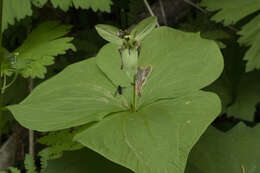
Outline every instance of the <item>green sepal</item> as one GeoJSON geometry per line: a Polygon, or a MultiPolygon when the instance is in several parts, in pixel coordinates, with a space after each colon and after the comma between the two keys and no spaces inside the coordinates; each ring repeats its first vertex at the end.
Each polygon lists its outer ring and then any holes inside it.
{"type": "Polygon", "coordinates": [[[109,25],[103,24],[99,24],[95,26],[96,29],[98,33],[101,37],[107,41],[115,44],[120,46],[121,45],[123,44],[123,39],[118,36],[119,29],[116,27],[109,25]]]}
{"type": "Polygon", "coordinates": [[[143,20],[134,27],[130,34],[133,35],[134,35],[136,41],[140,41],[139,42],[143,40],[155,27],[158,22],[157,21],[157,17],[153,16],[148,18],[147,18],[143,20]]]}

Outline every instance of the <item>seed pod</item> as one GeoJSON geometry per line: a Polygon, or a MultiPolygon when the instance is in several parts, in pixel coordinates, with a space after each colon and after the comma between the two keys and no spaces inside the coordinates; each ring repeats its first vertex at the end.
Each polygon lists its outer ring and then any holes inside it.
{"type": "Polygon", "coordinates": [[[123,69],[126,73],[130,79],[134,79],[133,78],[136,73],[136,71],[138,63],[138,50],[137,52],[136,48],[131,48],[133,49],[124,49],[122,52],[123,68],[123,69]]]}

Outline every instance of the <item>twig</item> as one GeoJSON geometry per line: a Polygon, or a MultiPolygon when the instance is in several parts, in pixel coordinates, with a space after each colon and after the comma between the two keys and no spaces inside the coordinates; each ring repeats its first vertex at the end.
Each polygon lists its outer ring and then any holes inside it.
{"type": "MultiPolygon", "coordinates": [[[[29,153],[34,159],[34,132],[33,130],[29,130],[29,153]]],[[[34,82],[32,78],[29,78],[29,84],[28,88],[30,93],[31,93],[34,85],[34,82]]]]}
{"type": "MultiPolygon", "coordinates": [[[[193,7],[197,9],[203,13],[207,15],[209,13],[207,11],[200,7],[200,6],[189,0],[182,0],[193,7]]],[[[239,31],[239,30],[232,26],[228,26],[226,27],[235,32],[239,31]]]]}
{"type": "Polygon", "coordinates": [[[146,1],[148,0],[144,0],[144,2],[151,16],[155,16],[155,15],[152,10],[148,2],[146,1]]]}
{"type": "Polygon", "coordinates": [[[161,12],[163,19],[164,25],[168,25],[168,24],[165,11],[164,6],[162,0],[159,0],[159,1],[161,12]]]}
{"type": "MultiPolygon", "coordinates": [[[[145,5],[147,8],[151,16],[155,16],[155,15],[150,6],[148,2],[146,1],[148,0],[144,0],[145,5]]],[[[160,26],[158,22],[157,23],[157,27],[159,27],[160,26]]]]}
{"type": "Polygon", "coordinates": [[[183,1],[190,5],[199,10],[205,14],[209,13],[208,12],[193,2],[189,0],[185,0],[183,1]]]}
{"type": "Polygon", "coordinates": [[[242,173],[246,173],[246,171],[245,167],[241,164],[240,166],[242,171],[242,173]]]}

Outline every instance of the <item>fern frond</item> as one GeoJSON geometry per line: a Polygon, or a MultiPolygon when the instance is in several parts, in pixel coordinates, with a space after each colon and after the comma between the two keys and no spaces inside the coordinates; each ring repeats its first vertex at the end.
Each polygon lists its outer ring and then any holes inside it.
{"type": "Polygon", "coordinates": [[[50,134],[39,139],[38,140],[39,143],[49,146],[40,152],[46,152],[43,154],[46,154],[46,158],[51,159],[56,159],[61,157],[64,151],[70,151],[77,150],[83,148],[83,145],[77,142],[73,141],[74,136],[86,128],[84,127],[85,126],[74,129],[75,130],[68,129],[56,132],[51,132],[50,134]]]}
{"type": "Polygon", "coordinates": [[[35,164],[34,160],[31,155],[28,155],[28,153],[25,157],[25,161],[24,162],[25,168],[27,172],[25,173],[37,173],[35,164]]]}
{"type": "Polygon", "coordinates": [[[8,170],[12,173],[20,173],[22,172],[18,169],[14,167],[9,167],[8,170]]]}
{"type": "Polygon", "coordinates": [[[42,150],[38,155],[40,156],[41,170],[40,172],[43,173],[46,169],[48,164],[47,164],[49,159],[50,159],[48,150],[42,150]]]}

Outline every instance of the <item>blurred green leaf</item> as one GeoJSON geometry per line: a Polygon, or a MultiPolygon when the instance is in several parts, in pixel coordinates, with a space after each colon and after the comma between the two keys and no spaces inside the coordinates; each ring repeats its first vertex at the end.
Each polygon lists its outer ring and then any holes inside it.
{"type": "Polygon", "coordinates": [[[141,14],[144,10],[145,6],[143,2],[143,0],[130,0],[129,3],[129,11],[127,13],[127,19],[129,24],[133,24],[137,22],[137,20],[139,20],[140,13],[141,14]]]}
{"type": "Polygon", "coordinates": [[[80,8],[83,9],[87,9],[91,8],[92,10],[96,12],[98,10],[108,12],[110,12],[110,6],[112,5],[112,1],[110,0],[76,0],[51,0],[52,3],[55,8],[59,7],[60,8],[65,11],[66,11],[71,7],[73,6],[78,9],[80,8]]]}
{"type": "Polygon", "coordinates": [[[213,83],[204,89],[207,91],[210,91],[215,93],[220,97],[222,105],[222,113],[224,113],[226,112],[228,107],[229,107],[233,100],[233,92],[231,84],[228,78],[224,72],[224,76],[222,73],[222,76],[217,80],[213,83]]]}
{"type": "MultiPolygon", "coordinates": [[[[38,7],[42,8],[48,1],[49,0],[31,0],[32,4],[38,7]]],[[[66,1],[67,0],[65,0],[65,1],[66,1]]]]}
{"type": "Polygon", "coordinates": [[[44,78],[44,76],[47,71],[46,66],[54,64],[54,57],[61,54],[65,54],[66,50],[70,49],[75,50],[75,47],[70,42],[74,39],[70,37],[61,37],[69,32],[71,26],[60,25],[59,22],[52,22],[46,22],[40,25],[30,33],[28,37],[20,47],[14,51],[17,55],[17,66],[22,69],[19,69],[22,76],[26,78],[30,77],[34,78],[36,77],[40,78],[44,78]]]}
{"type": "Polygon", "coordinates": [[[10,23],[10,25],[14,25],[16,21],[18,21],[26,17],[27,16],[31,16],[32,14],[31,4],[31,0],[21,0],[23,1],[17,0],[3,0],[3,20],[2,30],[3,32],[7,28],[10,23]]]}
{"type": "Polygon", "coordinates": [[[249,0],[251,1],[239,0],[202,0],[200,4],[210,11],[217,11],[216,13],[211,19],[217,22],[223,22],[224,26],[234,24],[240,20],[248,15],[253,13],[260,9],[260,0],[249,0]]]}
{"type": "Polygon", "coordinates": [[[74,136],[78,133],[84,130],[86,128],[85,126],[74,129],[67,129],[59,131],[49,133],[49,134],[38,139],[38,143],[42,144],[47,145],[47,148],[43,149],[40,153],[45,153],[45,151],[47,151],[48,159],[55,159],[60,158],[63,154],[64,151],[70,151],[77,150],[83,148],[83,145],[75,141],[73,141],[74,136]]]}
{"type": "MultiPolygon", "coordinates": [[[[33,14],[32,5],[32,4],[37,7],[41,8],[49,1],[47,0],[3,0],[3,22],[2,31],[3,31],[8,28],[8,25],[14,25],[16,21],[19,21],[27,16],[31,16],[33,14]]],[[[58,0],[51,0],[52,5],[56,8],[60,8],[65,11],[68,11],[69,8],[74,6],[75,8],[80,9],[78,8],[85,9],[91,9],[96,12],[99,10],[101,11],[110,12],[110,6],[112,5],[112,1],[110,0],[58,0]]]]}
{"type": "Polygon", "coordinates": [[[260,25],[259,21],[260,19],[260,15],[258,15],[245,25],[243,26],[241,31],[238,32],[239,36],[240,34],[241,36],[238,41],[241,45],[248,46],[250,46],[243,59],[247,61],[246,68],[246,72],[252,71],[255,69],[260,69],[260,54],[259,56],[260,48],[259,49],[260,41],[260,25]]]}
{"type": "Polygon", "coordinates": [[[195,17],[192,15],[188,16],[187,20],[180,24],[179,29],[190,32],[199,32],[202,38],[213,40],[215,40],[218,44],[221,49],[226,48],[226,46],[223,42],[223,40],[234,39],[230,33],[225,30],[224,29],[221,25],[217,24],[214,22],[210,21],[206,15],[198,13],[195,17]]]}
{"type": "Polygon", "coordinates": [[[260,94],[259,96],[260,88],[260,80],[259,82],[260,72],[258,71],[253,71],[255,72],[246,73],[242,75],[240,81],[237,85],[237,87],[235,91],[235,98],[231,106],[228,108],[227,112],[229,116],[233,116],[240,119],[249,121],[253,121],[254,119],[254,115],[256,110],[256,106],[260,101],[260,94]]]}
{"type": "Polygon", "coordinates": [[[103,157],[100,155],[94,152],[89,149],[85,148],[77,151],[70,152],[66,152],[62,158],[56,160],[52,160],[48,162],[48,166],[46,170],[42,173],[82,173],[86,172],[95,173],[106,173],[104,172],[113,173],[133,173],[133,172],[108,160],[103,157]]]}
{"type": "Polygon", "coordinates": [[[253,128],[245,126],[242,122],[226,133],[219,131],[213,127],[209,127],[205,134],[201,138],[192,150],[189,157],[188,164],[186,169],[186,173],[237,173],[243,173],[241,166],[245,168],[245,173],[258,173],[260,170],[260,166],[258,161],[260,158],[259,146],[260,144],[259,140],[260,136],[260,126],[258,125],[253,128]]]}

